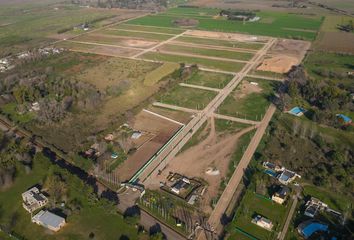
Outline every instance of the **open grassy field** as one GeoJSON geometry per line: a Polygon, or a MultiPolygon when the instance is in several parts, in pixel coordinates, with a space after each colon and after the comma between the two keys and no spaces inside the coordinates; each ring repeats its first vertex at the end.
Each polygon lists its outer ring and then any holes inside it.
{"type": "Polygon", "coordinates": [[[161,27],[145,26],[136,25],[128,24],[120,24],[113,27],[111,28],[116,29],[120,29],[136,31],[149,32],[155,33],[174,34],[179,34],[185,31],[185,30],[180,29],[176,28],[165,28],[161,27]]]}
{"type": "Polygon", "coordinates": [[[144,85],[148,86],[152,86],[159,82],[162,79],[168,75],[179,69],[180,65],[176,63],[164,62],[161,66],[146,74],[144,81],[144,85]]]}
{"type": "Polygon", "coordinates": [[[190,78],[186,79],[185,83],[190,84],[208,87],[215,88],[220,88],[220,89],[227,85],[231,80],[233,77],[233,75],[229,75],[220,73],[201,71],[197,71],[197,72],[193,74],[190,78]]]}
{"type": "Polygon", "coordinates": [[[129,21],[128,23],[140,25],[145,25],[167,27],[178,27],[173,23],[176,19],[184,17],[196,19],[199,23],[195,28],[202,30],[245,33],[257,35],[262,35],[278,37],[303,39],[310,40],[314,40],[323,19],[319,16],[307,16],[294,14],[275,12],[269,12],[261,11],[256,14],[262,19],[257,22],[248,22],[244,25],[242,21],[231,21],[224,18],[214,18],[214,16],[218,14],[219,10],[215,9],[193,8],[194,9],[178,8],[173,8],[164,13],[156,15],[151,15],[129,21]]]}
{"type": "Polygon", "coordinates": [[[257,82],[259,87],[260,87],[260,91],[256,92],[251,91],[247,92],[247,93],[240,89],[242,82],[233,93],[234,94],[229,95],[226,99],[221,105],[217,111],[221,114],[237,117],[260,121],[262,117],[266,111],[270,103],[269,97],[272,95],[279,84],[278,82],[248,78],[244,80],[250,81],[257,82]]]}
{"type": "Polygon", "coordinates": [[[324,79],[328,79],[335,84],[342,84],[348,87],[352,86],[353,80],[352,76],[348,75],[348,72],[354,72],[354,55],[348,55],[315,51],[310,54],[306,58],[304,63],[306,67],[307,71],[310,75],[310,76],[319,80],[324,79]]]}
{"type": "Polygon", "coordinates": [[[189,108],[194,109],[200,110],[204,108],[216,95],[216,92],[209,91],[184,87],[177,85],[167,92],[158,98],[157,100],[163,103],[189,108]]]}
{"type": "Polygon", "coordinates": [[[158,61],[162,61],[173,62],[191,64],[196,64],[206,68],[221,70],[232,72],[237,72],[243,68],[244,64],[244,63],[229,62],[217,60],[208,59],[196,57],[182,56],[180,56],[155,52],[149,52],[147,53],[142,55],[141,57],[145,59],[148,59],[158,61]]]}
{"type": "Polygon", "coordinates": [[[259,43],[233,41],[229,40],[212,39],[202,38],[187,36],[182,36],[178,38],[175,41],[179,42],[197,44],[207,45],[214,46],[222,47],[235,48],[241,48],[253,50],[257,50],[261,48],[265,44],[259,43]]]}
{"type": "Polygon", "coordinates": [[[39,44],[51,42],[50,36],[57,34],[58,31],[63,31],[85,22],[93,22],[98,21],[91,26],[93,27],[98,26],[101,19],[112,18],[122,14],[122,10],[115,10],[87,8],[82,8],[76,5],[57,3],[60,1],[51,1],[51,3],[46,2],[36,3],[31,2],[27,4],[26,3],[16,4],[8,4],[0,8],[0,55],[8,53],[21,51],[28,47],[36,46],[39,44]]]}
{"type": "Polygon", "coordinates": [[[156,40],[161,41],[166,40],[172,37],[171,35],[167,35],[162,33],[155,33],[139,32],[135,32],[126,30],[112,29],[105,29],[97,32],[100,33],[107,35],[121,36],[123,37],[136,38],[141,39],[156,40]]]}
{"type": "MultiPolygon", "coordinates": [[[[56,166],[52,165],[49,160],[44,157],[36,157],[34,163],[32,171],[27,174],[23,171],[18,172],[14,183],[11,188],[0,190],[0,204],[1,208],[0,225],[5,228],[9,228],[24,239],[33,240],[54,240],[75,239],[79,240],[88,239],[90,232],[94,233],[96,239],[102,240],[109,239],[118,239],[124,235],[130,239],[139,239],[137,231],[133,226],[124,222],[123,216],[116,212],[116,207],[102,200],[98,200],[94,194],[92,188],[84,184],[81,180],[56,166]],[[54,172],[61,173],[65,178],[68,198],[66,206],[71,206],[75,201],[80,210],[73,210],[67,218],[67,225],[59,232],[54,234],[42,227],[30,222],[30,214],[23,209],[22,202],[21,193],[25,191],[36,184],[43,184],[47,176],[54,172]]],[[[0,238],[3,239],[0,233],[0,238]]]]}
{"type": "Polygon", "coordinates": [[[240,52],[232,51],[220,50],[208,48],[203,48],[184,46],[169,44],[167,44],[160,48],[161,49],[159,50],[179,53],[194,54],[203,56],[214,57],[229,59],[238,60],[248,61],[249,60],[253,57],[253,53],[240,52]]]}
{"type": "Polygon", "coordinates": [[[274,225],[273,230],[280,226],[284,220],[287,211],[287,207],[273,202],[257,196],[254,192],[248,189],[245,195],[242,200],[234,218],[234,220],[231,224],[230,228],[231,230],[229,239],[247,239],[241,233],[236,232],[235,228],[237,227],[250,234],[258,239],[263,240],[272,240],[277,234],[273,231],[268,231],[250,222],[255,215],[260,215],[265,217],[271,220],[274,225]]]}

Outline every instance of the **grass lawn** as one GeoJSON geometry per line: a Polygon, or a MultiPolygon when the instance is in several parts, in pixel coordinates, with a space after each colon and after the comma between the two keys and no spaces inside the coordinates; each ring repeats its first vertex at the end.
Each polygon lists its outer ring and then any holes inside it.
{"type": "Polygon", "coordinates": [[[193,74],[190,78],[186,79],[185,83],[190,84],[197,85],[214,88],[220,88],[220,89],[227,85],[231,80],[233,77],[233,75],[229,75],[220,73],[201,71],[197,71],[197,72],[193,74]]]}
{"type": "Polygon", "coordinates": [[[167,27],[177,27],[174,23],[175,20],[183,17],[193,18],[199,21],[199,23],[196,27],[196,29],[213,31],[232,32],[236,32],[277,37],[294,38],[310,40],[314,40],[321,25],[323,18],[319,16],[306,16],[287,13],[264,11],[257,12],[257,14],[262,20],[255,22],[248,22],[244,25],[242,21],[233,21],[222,18],[212,18],[220,11],[216,9],[209,9],[199,8],[191,10],[184,8],[173,8],[164,13],[156,15],[151,15],[129,21],[128,23],[140,25],[145,25],[167,27]]]}
{"type": "Polygon", "coordinates": [[[262,43],[252,43],[233,41],[229,40],[211,39],[194,37],[186,36],[180,36],[182,37],[178,37],[175,41],[186,43],[199,44],[205,45],[216,46],[231,48],[242,48],[252,50],[258,50],[262,48],[264,44],[262,43]]]}
{"type": "MultiPolygon", "coordinates": [[[[275,89],[279,83],[277,82],[264,80],[252,79],[253,82],[257,82],[262,90],[261,92],[252,92],[242,97],[243,98],[237,97],[241,94],[240,85],[237,88],[233,93],[233,95],[229,95],[221,105],[218,110],[218,113],[230,116],[238,117],[253,120],[259,121],[266,111],[270,103],[269,98],[274,92],[275,89]]],[[[251,80],[249,77],[248,80],[251,80]]]]}
{"type": "Polygon", "coordinates": [[[9,188],[4,190],[0,190],[0,205],[2,210],[2,214],[0,218],[0,224],[5,228],[9,228],[19,235],[29,240],[47,240],[88,239],[88,234],[92,231],[95,235],[95,239],[118,239],[122,236],[125,235],[131,239],[138,239],[137,232],[133,225],[128,225],[120,214],[116,213],[115,207],[101,200],[95,200],[91,193],[92,189],[86,185],[79,179],[56,166],[52,165],[45,157],[35,158],[33,170],[28,174],[20,171],[13,185],[9,188]],[[47,175],[53,171],[63,173],[67,181],[68,197],[67,203],[74,200],[79,203],[81,210],[77,211],[73,211],[71,215],[67,217],[67,225],[59,232],[54,234],[42,227],[30,222],[30,214],[23,209],[22,202],[21,193],[33,185],[42,183],[47,175]]]}
{"type": "Polygon", "coordinates": [[[178,106],[183,107],[200,110],[206,107],[209,102],[215,97],[217,93],[215,92],[197,89],[176,85],[176,86],[171,89],[163,95],[158,98],[158,101],[164,103],[178,106]]]}
{"type": "Polygon", "coordinates": [[[158,33],[153,33],[137,32],[133,32],[126,30],[109,29],[105,29],[98,32],[96,33],[100,33],[108,35],[121,36],[126,37],[143,39],[152,40],[156,40],[161,41],[166,40],[174,36],[158,33]]]}
{"type": "Polygon", "coordinates": [[[221,133],[224,132],[230,133],[237,132],[240,130],[250,126],[251,125],[236,122],[227,120],[219,119],[215,119],[215,127],[216,131],[221,133]]]}
{"type": "Polygon", "coordinates": [[[2,112],[6,115],[11,116],[13,120],[17,122],[21,125],[25,124],[31,121],[35,118],[35,114],[31,112],[27,112],[23,114],[19,114],[17,110],[17,106],[16,103],[9,103],[5,105],[4,105],[0,108],[2,112]]]}
{"type": "Polygon", "coordinates": [[[162,50],[180,53],[194,54],[199,55],[212,57],[216,57],[229,59],[242,60],[248,61],[249,60],[253,57],[252,53],[241,52],[231,51],[204,48],[190,47],[177,45],[167,44],[162,47],[162,50]]]}
{"type": "Polygon", "coordinates": [[[323,188],[311,185],[305,185],[304,188],[304,192],[303,192],[305,196],[308,195],[319,199],[323,202],[329,205],[329,207],[341,212],[346,211],[351,208],[351,200],[344,196],[343,195],[341,196],[331,191],[324,189],[323,188]]]}
{"type": "Polygon", "coordinates": [[[233,228],[237,227],[261,240],[269,240],[273,239],[277,234],[273,231],[268,231],[250,222],[255,215],[260,215],[265,217],[271,220],[274,225],[273,230],[277,229],[277,227],[283,223],[287,211],[287,207],[282,205],[277,204],[269,200],[264,199],[256,196],[251,190],[248,190],[243,198],[239,207],[237,211],[233,222],[230,226],[232,230],[230,239],[239,239],[232,234],[237,234],[238,237],[241,234],[233,232],[233,228]]]}
{"type": "Polygon", "coordinates": [[[225,61],[215,60],[195,57],[183,56],[179,56],[171,54],[166,54],[154,52],[149,52],[147,53],[142,55],[142,58],[159,61],[175,62],[180,63],[193,64],[197,64],[203,67],[219,70],[227,71],[232,72],[237,72],[241,70],[244,65],[244,63],[227,62],[225,61]]]}
{"type": "Polygon", "coordinates": [[[130,30],[139,31],[143,31],[157,33],[175,34],[179,34],[185,31],[177,28],[165,28],[161,27],[143,26],[127,24],[121,24],[113,27],[111,28],[120,29],[130,30]]]}

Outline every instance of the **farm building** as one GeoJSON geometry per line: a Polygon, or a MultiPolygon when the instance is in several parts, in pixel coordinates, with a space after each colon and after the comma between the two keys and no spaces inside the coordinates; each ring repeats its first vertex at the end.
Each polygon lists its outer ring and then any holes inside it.
{"type": "Polygon", "coordinates": [[[345,125],[348,125],[352,123],[352,119],[345,115],[341,114],[336,114],[336,116],[339,122],[345,125]]]}
{"type": "Polygon", "coordinates": [[[33,187],[27,191],[23,193],[22,194],[23,204],[24,209],[30,213],[31,213],[40,208],[44,206],[48,203],[48,199],[41,193],[37,187],[33,187]]]}
{"type": "Polygon", "coordinates": [[[311,220],[301,223],[298,227],[298,233],[306,239],[310,238],[314,233],[319,232],[327,232],[328,230],[328,225],[315,221],[311,220]]]}
{"type": "Polygon", "coordinates": [[[60,230],[66,223],[65,219],[50,212],[41,210],[39,213],[32,217],[32,222],[47,228],[51,230],[56,232],[60,230]]]}
{"type": "Polygon", "coordinates": [[[252,218],[252,223],[253,223],[267,230],[271,230],[273,228],[273,224],[270,220],[259,215],[257,215],[253,220],[252,218]]]}
{"type": "Polygon", "coordinates": [[[284,186],[280,186],[279,190],[275,193],[272,196],[272,200],[277,203],[282,204],[284,203],[290,192],[290,189],[288,187],[284,186]]]}

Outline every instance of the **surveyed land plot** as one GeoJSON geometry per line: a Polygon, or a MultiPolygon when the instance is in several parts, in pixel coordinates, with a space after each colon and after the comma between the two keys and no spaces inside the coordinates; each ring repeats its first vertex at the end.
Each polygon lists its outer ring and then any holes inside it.
{"type": "Polygon", "coordinates": [[[245,78],[241,83],[225,100],[218,109],[217,112],[224,115],[241,118],[245,118],[251,120],[259,121],[265,113],[270,103],[270,98],[280,82],[271,81],[267,80],[262,80],[251,78],[245,78]]]}
{"type": "Polygon", "coordinates": [[[208,59],[200,57],[184,56],[169,54],[154,52],[149,52],[147,53],[142,55],[141,58],[155,61],[184,63],[189,64],[197,64],[200,66],[211,69],[232,72],[236,72],[240,71],[245,64],[243,63],[234,62],[230,62],[219,60],[208,59]]]}
{"type": "Polygon", "coordinates": [[[182,107],[199,110],[203,109],[216,95],[218,93],[210,91],[191,88],[189,88],[177,85],[170,90],[166,93],[156,99],[160,102],[181,107],[182,107]]]}
{"type": "Polygon", "coordinates": [[[128,24],[121,24],[113,27],[111,28],[116,29],[131,30],[136,31],[149,32],[156,33],[175,34],[179,34],[185,31],[177,28],[168,28],[162,27],[144,26],[128,24]]]}
{"type": "Polygon", "coordinates": [[[241,60],[246,61],[250,60],[253,56],[253,54],[251,53],[240,52],[223,50],[203,48],[185,46],[177,45],[167,44],[160,48],[159,49],[159,50],[178,53],[183,54],[183,53],[188,54],[192,54],[210,57],[225,58],[223,59],[241,60]]]}
{"type": "Polygon", "coordinates": [[[208,87],[213,88],[217,88],[221,89],[229,83],[233,77],[233,75],[219,73],[202,71],[198,71],[195,73],[189,78],[185,80],[185,83],[195,85],[208,87]]]}
{"type": "Polygon", "coordinates": [[[159,41],[163,41],[168,39],[171,38],[171,35],[163,34],[159,33],[141,32],[125,30],[114,29],[110,28],[112,29],[106,29],[98,32],[100,33],[108,35],[118,36],[136,38],[141,39],[154,40],[159,41]]]}

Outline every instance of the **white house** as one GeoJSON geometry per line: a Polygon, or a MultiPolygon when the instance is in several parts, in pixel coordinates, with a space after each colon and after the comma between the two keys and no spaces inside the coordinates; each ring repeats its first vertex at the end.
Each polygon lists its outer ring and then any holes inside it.
{"type": "Polygon", "coordinates": [[[60,230],[66,223],[65,219],[50,212],[41,210],[39,213],[32,217],[32,222],[47,228],[51,230],[56,232],[60,230]]]}
{"type": "Polygon", "coordinates": [[[37,187],[34,187],[23,193],[22,194],[23,203],[23,207],[30,213],[44,206],[48,203],[48,199],[41,193],[37,187]]]}
{"type": "Polygon", "coordinates": [[[273,223],[268,219],[259,215],[257,215],[253,220],[252,218],[252,223],[253,223],[265,229],[270,231],[273,227],[273,223]]]}

